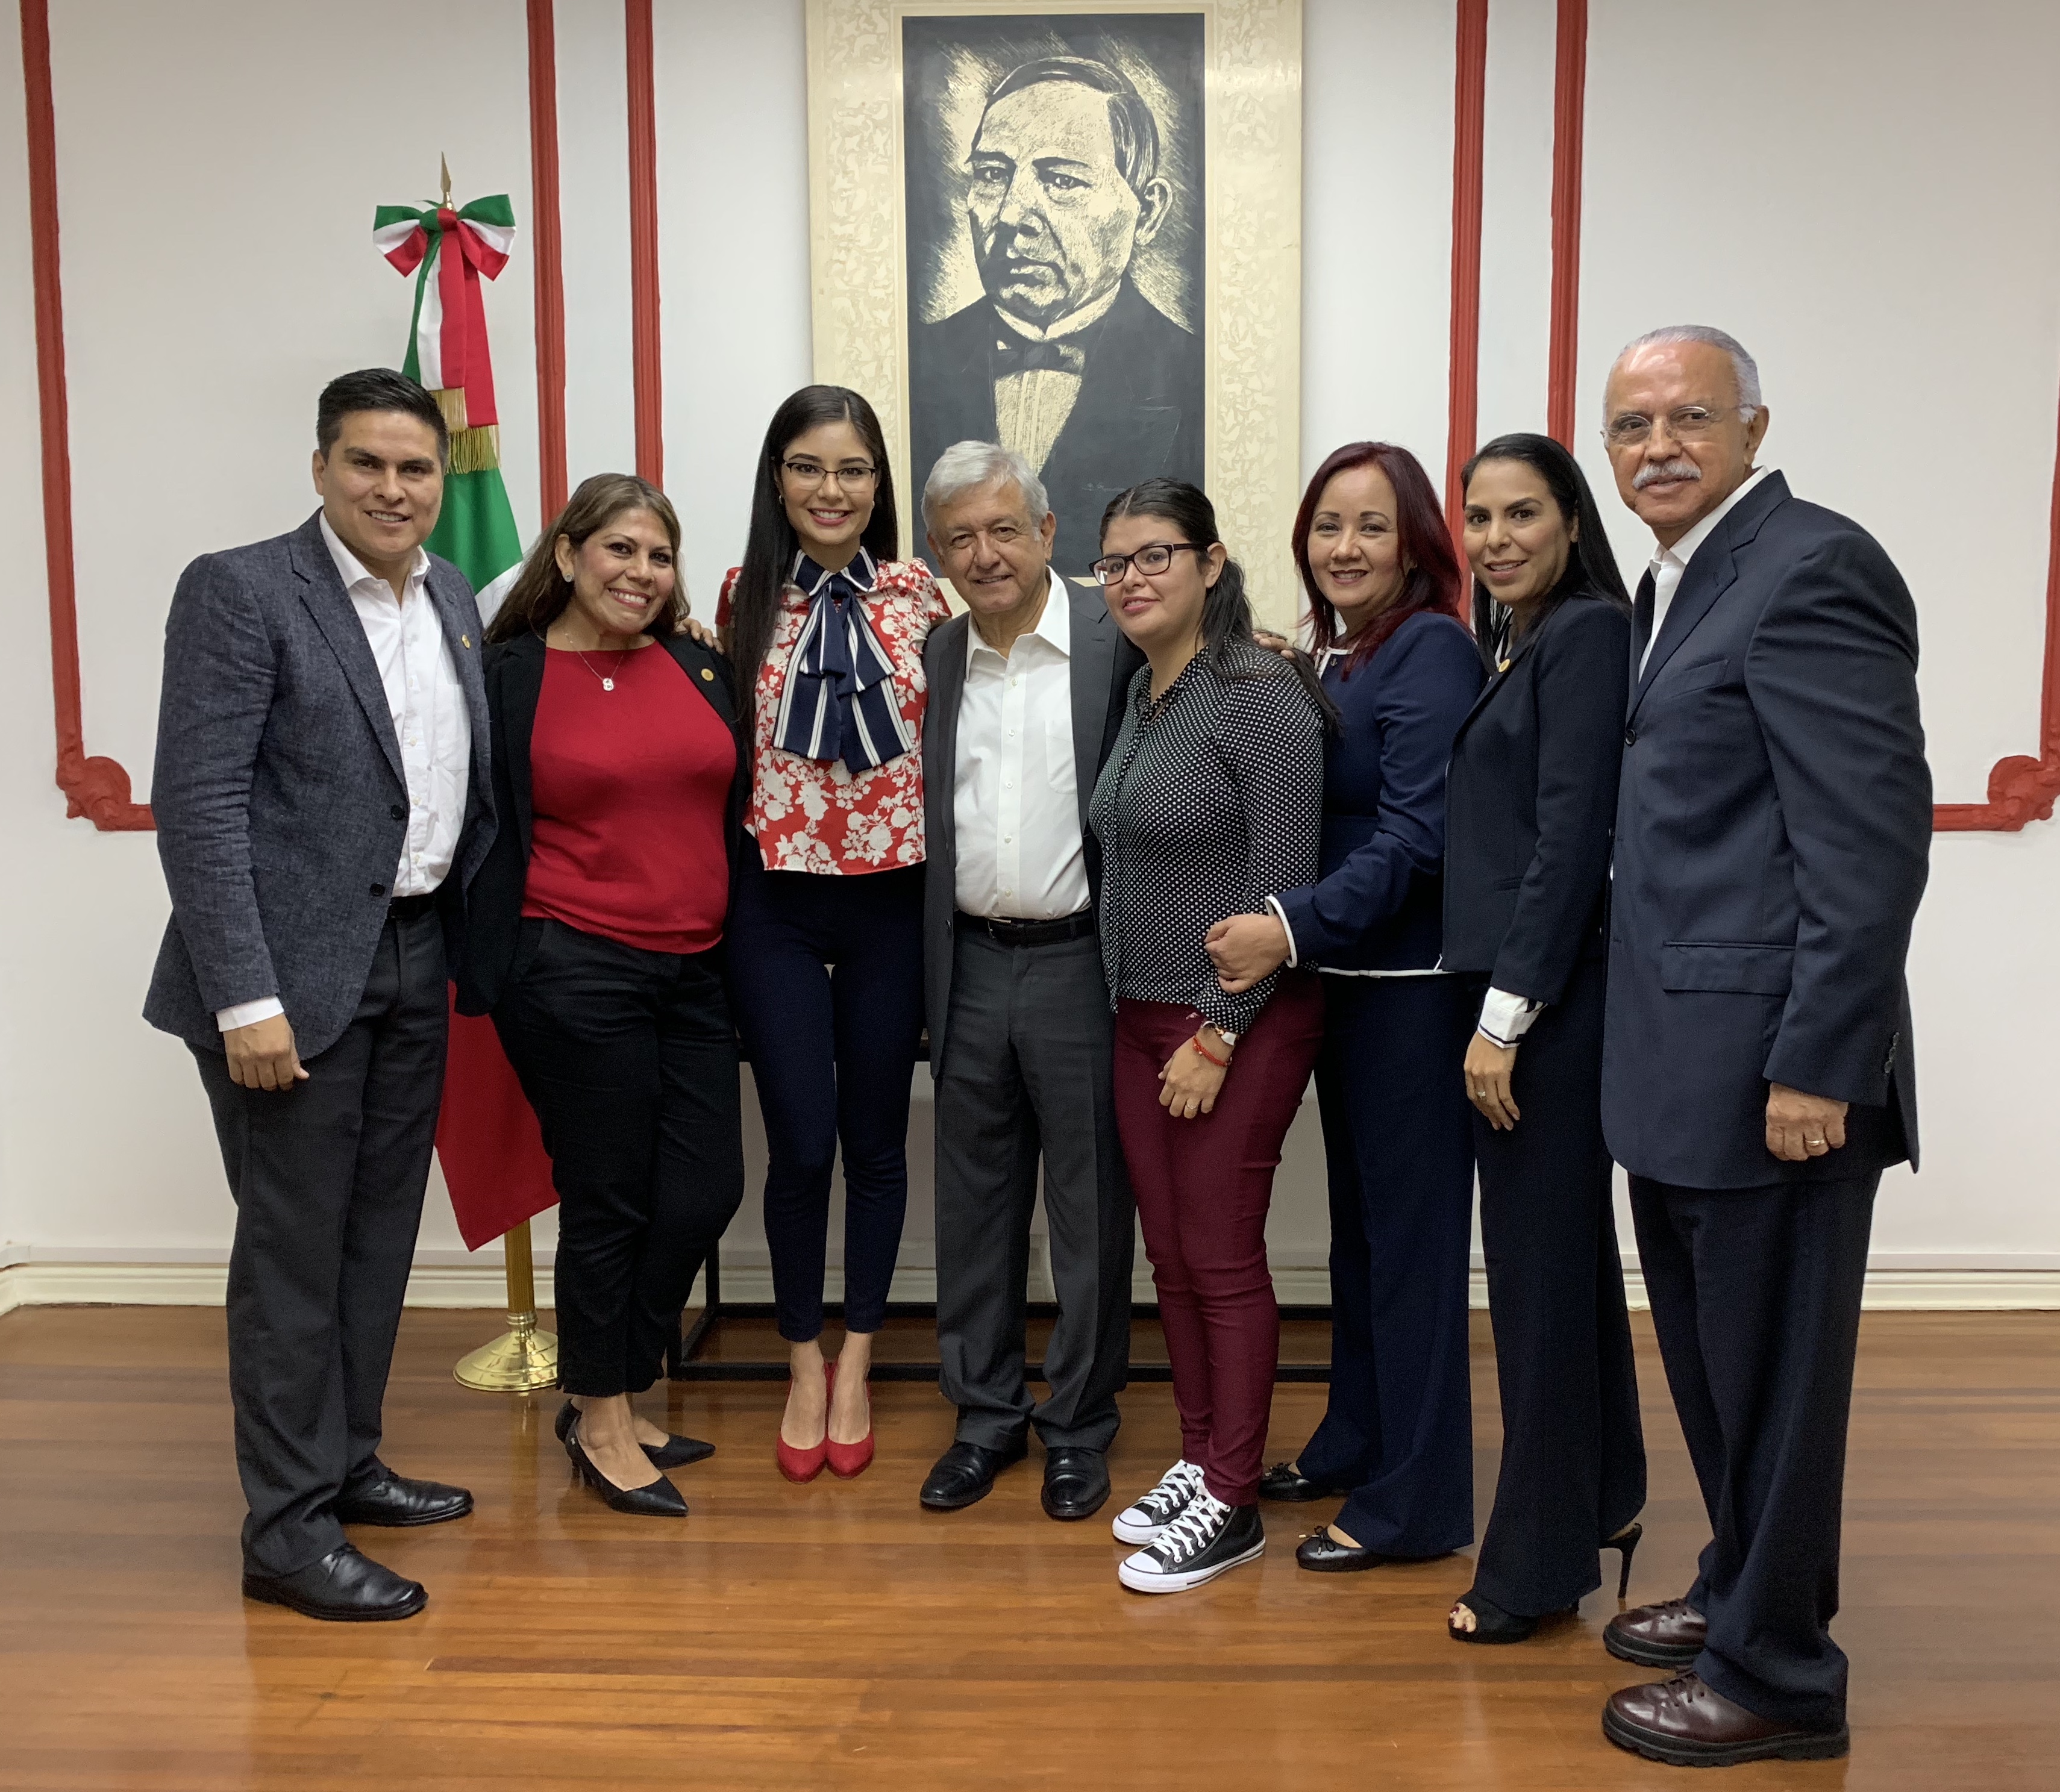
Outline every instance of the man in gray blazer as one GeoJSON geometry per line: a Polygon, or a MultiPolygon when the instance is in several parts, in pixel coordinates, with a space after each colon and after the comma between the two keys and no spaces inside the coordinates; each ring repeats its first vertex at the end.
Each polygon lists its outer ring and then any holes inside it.
{"type": "Polygon", "coordinates": [[[1088,1518],[1108,1497],[1105,1454],[1120,1423],[1115,1395],[1127,1381],[1134,1211],[1113,1116],[1112,1024],[1093,916],[1100,860],[1085,817],[1095,782],[1120,730],[1127,688],[1142,659],[1116,630],[1099,592],[1073,597],[1049,567],[1056,525],[1043,485],[1020,454],[987,442],[963,441],[944,450],[928,477],[922,508],[932,554],[969,611],[933,631],[924,653],[931,696],[923,737],[928,866],[925,924],[926,1002],[936,1105],[936,1269],[941,1391],[959,1407],[956,1437],[920,1489],[924,1507],[956,1511],[984,1497],[999,1470],[1023,1459],[1033,1426],[1047,1448],[1042,1505],[1054,1519],[1088,1518]],[[1045,1354],[1046,1399],[1033,1403],[1025,1383],[1026,1276],[1040,1157],[1057,1317],[1045,1354]]]}
{"type": "Polygon", "coordinates": [[[291,534],[196,559],[180,577],[168,622],[152,805],[173,910],[149,992],[145,1018],[191,1047],[209,1099],[238,1215],[228,1291],[230,1369],[239,1471],[250,1511],[243,1530],[244,1594],[321,1618],[405,1618],[423,1608],[425,1590],[357,1553],[345,1525],[414,1526],[458,1518],[472,1509],[464,1490],[397,1476],[378,1459],[383,1395],[417,1235],[442,1084],[447,1025],[446,977],[469,881],[493,838],[486,719],[474,594],[456,568],[422,550],[440,512],[449,437],[435,400],[398,373],[374,369],[338,377],[320,396],[313,472],[321,509],[291,534]]]}

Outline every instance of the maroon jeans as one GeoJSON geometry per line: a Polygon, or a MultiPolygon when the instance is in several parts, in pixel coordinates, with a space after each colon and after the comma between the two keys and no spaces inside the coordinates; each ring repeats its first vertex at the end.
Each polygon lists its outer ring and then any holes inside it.
{"type": "Polygon", "coordinates": [[[1287,972],[1256,1024],[1237,1044],[1233,1065],[1210,1115],[1176,1119],[1159,1104],[1159,1072],[1201,1023],[1192,1008],[1123,999],[1117,1008],[1113,1078],[1118,1127],[1156,1289],[1187,1460],[1200,1464],[1209,1492],[1232,1506],[1253,1503],[1262,1467],[1278,1357],[1279,1315],[1266,1255],[1265,1224],[1282,1142],[1307,1084],[1323,1032],[1324,1001],[1315,976],[1287,972]]]}

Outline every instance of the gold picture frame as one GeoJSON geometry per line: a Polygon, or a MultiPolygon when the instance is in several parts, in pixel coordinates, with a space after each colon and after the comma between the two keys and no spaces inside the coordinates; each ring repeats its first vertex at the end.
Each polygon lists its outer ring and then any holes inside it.
{"type": "MultiPolygon", "coordinates": [[[[1197,268],[1202,433],[1197,458],[1188,418],[1180,466],[1143,464],[1136,477],[1198,465],[1227,543],[1244,565],[1261,620],[1291,629],[1302,605],[1288,539],[1300,489],[1301,0],[808,0],[807,13],[814,377],[864,392],[878,410],[893,463],[907,536],[920,549],[920,474],[912,463],[912,333],[927,318],[912,290],[908,148],[910,91],[928,108],[933,89],[905,86],[904,49],[940,42],[962,21],[969,43],[1004,30],[1012,43],[1048,33],[1056,50],[1077,55],[1083,32],[1109,30],[1108,42],[1192,42],[1201,74],[1198,104],[1168,105],[1176,83],[1153,84],[1146,66],[1139,86],[1152,104],[1177,196],[1179,170],[1200,162],[1200,193],[1184,193],[1183,279],[1197,268]],[[1173,141],[1200,111],[1199,145],[1173,141]]],[[[1164,281],[1152,290],[1161,311],[1191,329],[1164,281]]],[[[978,61],[971,51],[946,47],[954,69],[978,61]]],[[[933,150],[946,133],[915,114],[933,150]]],[[[1048,465],[1064,542],[1068,519],[1048,465]]],[[[1146,285],[1142,253],[1132,252],[1140,288],[1146,285]]],[[[1077,579],[1086,567],[1061,563],[1060,571],[1077,579]]]]}

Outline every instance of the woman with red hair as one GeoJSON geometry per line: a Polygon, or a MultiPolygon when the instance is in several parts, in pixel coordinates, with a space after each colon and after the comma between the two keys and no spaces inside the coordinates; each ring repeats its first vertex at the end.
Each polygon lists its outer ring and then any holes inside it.
{"type": "Polygon", "coordinates": [[[1267,1471],[1260,1498],[1299,1502],[1348,1494],[1336,1521],[1302,1541],[1296,1562],[1315,1571],[1352,1571],[1387,1559],[1432,1558],[1467,1546],[1474,1535],[1467,1299],[1473,1171],[1471,1112],[1458,1072],[1474,1025],[1469,987],[1440,969],[1446,768],[1453,740],[1484,684],[1484,665],[1460,617],[1460,565],[1431,482],[1413,454],[1391,445],[1361,441],[1331,453],[1311,481],[1296,517],[1293,549],[1309,605],[1308,630],[1326,690],[1343,719],[1327,745],[1319,880],[1213,928],[1208,946],[1225,991],[1238,991],[1284,964],[1324,972],[1326,1029],[1315,1075],[1327,1151],[1331,1219],[1332,1363],[1327,1414],[1295,1460],[1267,1471]]]}

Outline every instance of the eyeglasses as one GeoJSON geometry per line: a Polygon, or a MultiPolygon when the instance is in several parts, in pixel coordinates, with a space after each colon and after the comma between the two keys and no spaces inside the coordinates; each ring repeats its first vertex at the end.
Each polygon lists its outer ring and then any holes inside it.
{"type": "Polygon", "coordinates": [[[1128,554],[1104,557],[1091,565],[1090,570],[1101,585],[1112,586],[1120,583],[1132,565],[1142,573],[1150,577],[1164,573],[1170,566],[1176,552],[1191,551],[1206,557],[1210,548],[1190,543],[1156,543],[1146,545],[1128,554]]]}
{"type": "Polygon", "coordinates": [[[879,469],[872,465],[857,464],[829,469],[807,459],[791,459],[780,461],[780,466],[798,483],[814,487],[832,479],[841,487],[860,490],[873,484],[879,477],[879,469]]]}
{"type": "MultiPolygon", "coordinates": [[[[1681,406],[1668,413],[1666,419],[1670,433],[1677,439],[1695,440],[1709,435],[1734,414],[1750,414],[1755,407],[1743,405],[1727,409],[1714,409],[1700,405],[1681,406]]],[[[1641,414],[1627,413],[1611,419],[1603,432],[1607,445],[1613,448],[1639,446],[1650,438],[1654,425],[1652,418],[1641,414]]]]}

